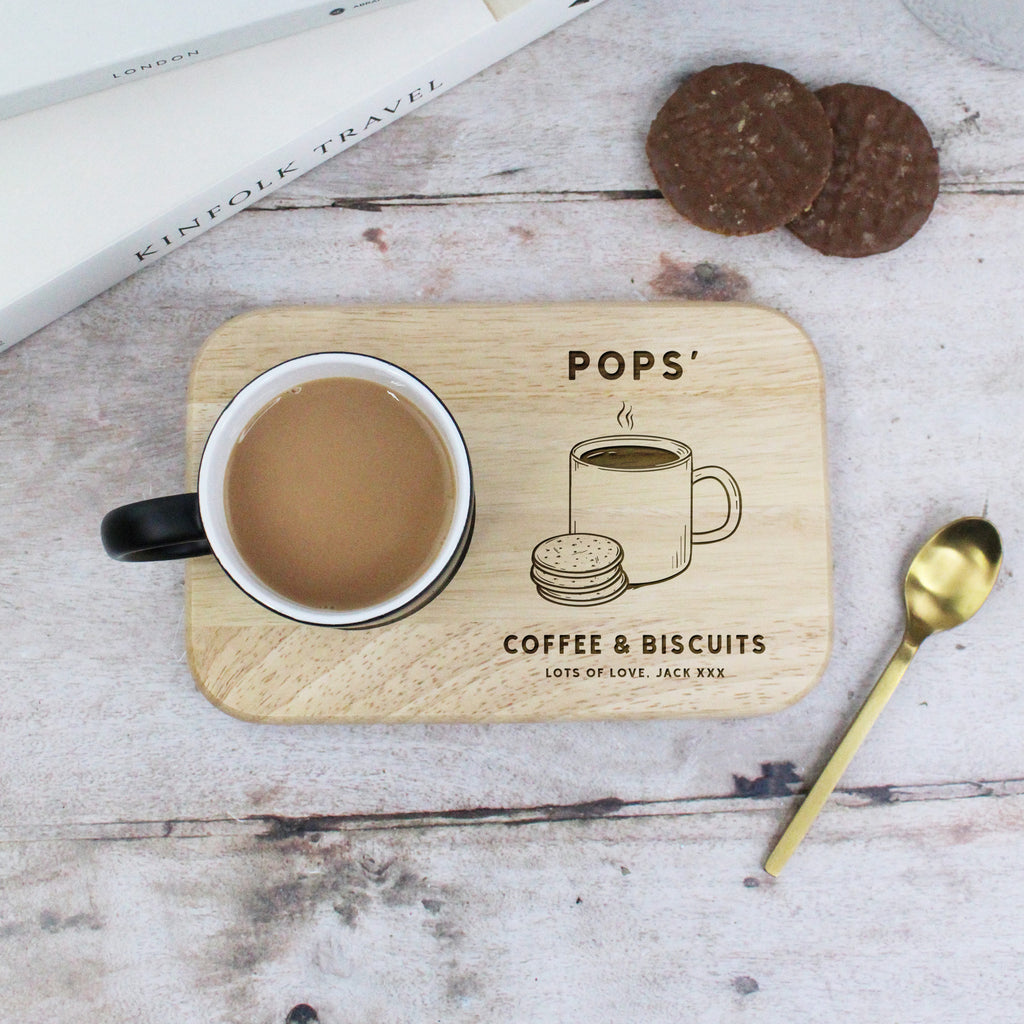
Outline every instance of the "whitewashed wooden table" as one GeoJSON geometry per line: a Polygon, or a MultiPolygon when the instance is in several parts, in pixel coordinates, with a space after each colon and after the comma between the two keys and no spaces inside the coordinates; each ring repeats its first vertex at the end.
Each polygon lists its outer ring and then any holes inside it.
{"type": "Polygon", "coordinates": [[[0,356],[0,610],[4,678],[0,722],[0,1017],[6,1021],[387,1022],[1020,1021],[1024,1012],[1024,693],[1019,665],[1024,392],[1024,75],[960,55],[892,0],[701,2],[614,0],[425,107],[0,356]],[[257,727],[222,715],[195,690],[185,660],[180,565],[124,566],[107,561],[97,539],[101,514],[119,502],[181,489],[184,396],[190,361],[205,337],[229,316],[268,304],[681,298],[748,299],[789,313],[817,343],[827,380],[835,599],[834,655],[819,686],[790,710],[759,719],[475,727],[257,727]],[[942,191],[930,222],[904,249],[865,261],[826,260],[783,232],[741,240],[715,237],[686,224],[658,196],[642,150],[649,119],[685,72],[735,58],[783,66],[814,87],[848,79],[887,88],[916,107],[941,148],[942,191]],[[764,856],[898,641],[902,610],[900,584],[910,553],[944,520],[985,512],[1003,532],[1004,573],[988,605],[965,628],[929,641],[804,845],[777,881],[760,871],[764,856]]]}

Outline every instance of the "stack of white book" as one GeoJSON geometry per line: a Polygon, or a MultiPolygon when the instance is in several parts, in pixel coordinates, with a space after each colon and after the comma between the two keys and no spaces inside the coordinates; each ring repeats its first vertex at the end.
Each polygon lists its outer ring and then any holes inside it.
{"type": "Polygon", "coordinates": [[[14,0],[0,47],[0,351],[327,159],[596,4],[602,0],[370,0],[312,5],[306,0],[175,0],[51,2],[43,7],[26,0],[14,0]],[[55,46],[44,52],[31,30],[62,16],[73,25],[50,34],[55,46]]]}

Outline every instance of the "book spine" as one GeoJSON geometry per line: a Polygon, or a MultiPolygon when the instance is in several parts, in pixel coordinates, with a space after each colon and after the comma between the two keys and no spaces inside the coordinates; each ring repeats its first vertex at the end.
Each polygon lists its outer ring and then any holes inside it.
{"type": "Polygon", "coordinates": [[[90,259],[0,311],[0,352],[8,347],[226,219],[437,96],[603,1],[544,0],[514,13],[401,78],[357,108],[343,112],[317,128],[306,132],[255,166],[245,168],[173,210],[167,211],[117,244],[95,253],[90,259]]]}
{"type": "Polygon", "coordinates": [[[340,16],[346,19],[405,3],[409,0],[356,0],[356,2],[335,6],[320,2],[302,9],[267,18],[231,29],[182,41],[171,41],[159,50],[136,54],[127,54],[116,63],[92,68],[19,91],[0,95],[0,120],[115,86],[128,83],[203,60],[337,22],[340,16]]]}

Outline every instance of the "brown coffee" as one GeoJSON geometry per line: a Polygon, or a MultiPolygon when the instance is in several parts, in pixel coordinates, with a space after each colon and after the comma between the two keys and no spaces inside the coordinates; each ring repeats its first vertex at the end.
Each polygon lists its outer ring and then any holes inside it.
{"type": "Polygon", "coordinates": [[[603,468],[617,470],[642,470],[653,469],[680,462],[680,455],[673,451],[649,445],[615,444],[592,449],[579,457],[581,462],[603,468]]]}
{"type": "Polygon", "coordinates": [[[456,474],[439,432],[410,401],[375,382],[351,378],[328,378],[302,384],[277,397],[253,418],[231,453],[225,479],[225,501],[230,532],[241,557],[266,584],[282,595],[310,607],[342,611],[367,607],[391,599],[416,580],[439,553],[453,517],[456,474]]]}

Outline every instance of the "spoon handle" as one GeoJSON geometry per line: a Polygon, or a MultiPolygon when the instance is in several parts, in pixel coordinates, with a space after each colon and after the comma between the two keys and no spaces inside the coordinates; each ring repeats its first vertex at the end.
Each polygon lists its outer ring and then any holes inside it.
{"type": "Polygon", "coordinates": [[[778,875],[807,832],[895,689],[919,646],[904,635],[901,643],[802,804],[765,862],[764,869],[773,876],[778,875]]]}

